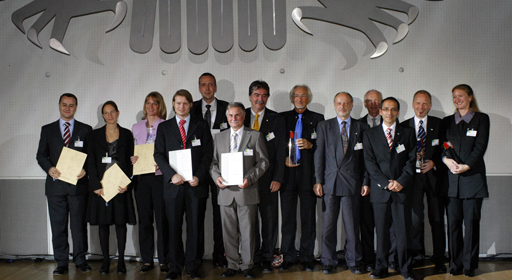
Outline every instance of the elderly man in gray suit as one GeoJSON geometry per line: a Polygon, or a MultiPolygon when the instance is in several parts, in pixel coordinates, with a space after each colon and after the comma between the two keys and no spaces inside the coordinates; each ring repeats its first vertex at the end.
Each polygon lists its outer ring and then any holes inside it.
{"type": "Polygon", "coordinates": [[[216,135],[214,142],[214,157],[211,165],[210,172],[218,187],[218,203],[220,207],[224,245],[229,267],[220,277],[234,277],[241,269],[245,278],[254,278],[255,276],[252,270],[255,245],[255,227],[257,215],[257,206],[259,202],[258,180],[264,173],[269,165],[268,157],[263,135],[259,132],[243,126],[245,117],[245,107],[240,103],[232,103],[227,106],[226,114],[231,128],[216,135]],[[221,173],[221,167],[223,163],[221,159],[221,153],[243,152],[243,183],[239,185],[226,185],[221,173]],[[241,251],[242,263],[240,263],[239,247],[241,251]]]}

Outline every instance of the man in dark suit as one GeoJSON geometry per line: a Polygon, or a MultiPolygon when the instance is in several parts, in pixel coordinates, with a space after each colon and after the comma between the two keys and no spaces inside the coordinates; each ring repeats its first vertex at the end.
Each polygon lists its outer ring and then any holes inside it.
{"type": "Polygon", "coordinates": [[[277,242],[278,230],[278,191],[284,181],[284,173],[286,153],[285,132],[285,120],[280,114],[267,108],[266,105],[269,95],[269,87],[267,83],[263,81],[253,81],[249,87],[249,98],[251,102],[251,108],[246,109],[245,120],[244,125],[260,132],[264,135],[270,165],[264,175],[260,178],[258,183],[259,187],[260,203],[258,207],[261,218],[261,243],[259,235],[259,226],[257,230],[256,247],[256,252],[261,251],[262,255],[256,257],[255,264],[261,261],[263,272],[267,273],[273,271],[272,263],[274,259],[274,250],[277,242]]]}
{"type": "Polygon", "coordinates": [[[447,273],[445,263],[446,234],[444,224],[444,217],[446,204],[445,199],[441,194],[441,186],[438,186],[437,177],[440,172],[446,172],[441,161],[441,156],[442,150],[440,140],[440,127],[441,119],[428,115],[432,105],[430,93],[424,90],[420,90],[414,94],[412,106],[414,110],[415,116],[402,123],[403,126],[415,129],[417,142],[417,152],[416,171],[413,176],[412,209],[411,246],[413,256],[413,263],[424,260],[425,256],[424,235],[424,194],[427,198],[429,223],[431,227],[433,247],[433,253],[432,260],[435,265],[435,269],[436,273],[447,273]]]}
{"type": "Polygon", "coordinates": [[[345,251],[345,260],[351,272],[355,274],[361,274],[360,262],[362,258],[361,244],[359,236],[360,210],[360,197],[369,195],[368,179],[365,175],[365,170],[363,152],[363,133],[369,125],[351,118],[350,113],[353,106],[353,98],[349,93],[341,92],[334,97],[334,104],[337,117],[318,123],[317,149],[314,157],[316,182],[314,186],[314,191],[318,196],[323,197],[323,234],[321,259],[324,266],[322,273],[327,274],[334,273],[338,263],[336,250],[337,244],[337,222],[341,205],[346,236],[345,251]]]}
{"type": "Polygon", "coordinates": [[[198,269],[201,264],[204,241],[204,219],[208,194],[208,173],[213,154],[213,140],[207,123],[203,120],[190,115],[190,110],[192,106],[192,96],[187,90],[178,90],[173,97],[173,106],[176,116],[162,123],[158,126],[154,157],[164,176],[164,197],[167,217],[169,224],[170,240],[169,238],[170,271],[165,279],[176,279],[180,277],[184,266],[192,279],[200,279],[198,269]],[[192,172],[193,176],[192,180],[187,180],[169,165],[169,152],[181,149],[191,149],[192,172]],[[187,234],[186,253],[183,252],[182,235],[183,217],[186,213],[187,234]]]}
{"type": "Polygon", "coordinates": [[[257,205],[259,201],[258,179],[262,176],[269,166],[263,134],[243,126],[245,115],[245,107],[240,103],[233,103],[228,105],[227,115],[231,128],[216,135],[214,155],[210,171],[211,175],[215,180],[219,188],[218,195],[218,201],[220,208],[225,250],[228,261],[228,268],[220,277],[234,277],[241,269],[245,278],[255,278],[254,273],[252,269],[256,238],[255,229],[257,221],[257,205]],[[229,164],[222,161],[222,153],[236,153],[243,152],[243,183],[238,185],[231,185],[222,178],[222,164],[229,164]]]}
{"type": "Polygon", "coordinates": [[[68,272],[69,255],[68,232],[68,216],[69,216],[73,245],[73,261],[80,270],[84,272],[91,271],[91,267],[86,263],[85,257],[88,249],[86,216],[88,187],[88,180],[84,169],[77,175],[78,179],[76,186],[59,180],[60,173],[56,166],[63,147],[67,147],[80,152],[86,152],[87,138],[92,129],[90,126],[75,120],[74,116],[77,108],[77,97],[70,93],[63,93],[59,100],[60,119],[42,127],[38,149],[36,157],[39,165],[47,174],[45,186],[45,193],[47,197],[52,234],[52,240],[54,252],[54,257],[58,265],[53,274],[60,275],[68,272]]]}
{"type": "MultiPolygon", "coordinates": [[[[199,78],[199,90],[203,98],[194,102],[191,111],[191,115],[203,119],[208,123],[213,135],[221,131],[229,128],[229,126],[226,115],[226,110],[228,102],[222,100],[218,100],[215,96],[217,90],[216,79],[211,73],[203,73],[199,78]]],[[[217,202],[217,187],[213,179],[208,174],[208,182],[210,187],[213,218],[213,236],[214,246],[212,255],[214,264],[221,268],[227,268],[227,263],[223,242],[220,212],[218,203],[217,202]]]]}
{"type": "Polygon", "coordinates": [[[365,131],[363,143],[365,164],[370,177],[370,198],[373,205],[377,238],[377,252],[375,268],[370,277],[377,279],[388,277],[388,258],[390,246],[390,230],[392,226],[397,242],[398,265],[404,279],[409,280],[415,279],[412,272],[410,248],[410,237],[409,233],[411,212],[410,204],[413,186],[411,183],[414,170],[416,156],[415,133],[413,129],[397,125],[397,119],[399,115],[400,107],[398,100],[392,97],[387,97],[381,104],[380,114],[382,118],[382,124],[365,131]]]}
{"type": "MultiPolygon", "coordinates": [[[[361,219],[360,224],[362,251],[362,263],[368,271],[373,271],[375,264],[375,247],[374,243],[375,237],[374,233],[375,225],[372,205],[370,201],[370,196],[363,196],[360,203],[361,209],[360,215],[361,219]]],[[[381,117],[379,113],[380,105],[383,98],[382,93],[375,89],[371,89],[364,94],[364,105],[368,112],[365,116],[359,120],[368,124],[370,128],[380,125],[381,121],[381,117]]]]}
{"type": "Polygon", "coordinates": [[[298,85],[293,87],[289,94],[290,100],[294,106],[293,110],[281,113],[284,117],[286,122],[286,133],[294,132],[293,138],[288,138],[288,142],[293,141],[295,145],[296,156],[299,157],[298,161],[292,163],[288,157],[286,163],[284,183],[280,189],[282,221],[281,228],[282,235],[281,250],[284,261],[278,269],[287,270],[297,262],[297,252],[295,245],[297,222],[297,199],[300,199],[300,210],[301,232],[299,255],[299,259],[305,271],[313,271],[314,253],[316,234],[316,197],[312,188],[314,184],[314,152],[316,148],[317,124],[325,119],[322,115],[306,109],[313,96],[308,86],[304,85],[298,85]]]}

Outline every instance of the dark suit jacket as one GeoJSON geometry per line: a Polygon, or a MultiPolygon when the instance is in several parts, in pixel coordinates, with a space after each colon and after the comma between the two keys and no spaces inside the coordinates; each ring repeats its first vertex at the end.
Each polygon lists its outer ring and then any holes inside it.
{"type": "Polygon", "coordinates": [[[390,150],[388,144],[382,125],[371,128],[365,132],[363,141],[365,164],[370,177],[370,198],[371,202],[378,202],[382,203],[386,202],[392,197],[394,202],[403,203],[410,203],[410,196],[412,192],[412,186],[411,182],[414,171],[415,173],[416,150],[415,131],[413,129],[401,126],[397,123],[391,151],[390,150]],[[389,180],[396,180],[403,186],[403,190],[399,192],[393,192],[384,188],[389,184],[389,180]],[[398,154],[396,149],[400,144],[406,149],[398,154]]]}
{"type": "MultiPolygon", "coordinates": [[[[316,149],[316,139],[312,139],[312,133],[318,134],[317,131],[317,124],[324,120],[324,116],[318,113],[306,109],[302,114],[302,137],[312,143],[312,149],[304,149],[300,150],[301,159],[299,160],[300,166],[292,168],[285,167],[284,181],[288,183],[288,176],[292,169],[300,169],[300,175],[302,178],[300,188],[304,190],[312,190],[315,182],[314,171],[315,173],[314,160],[314,153],[316,149]]],[[[290,131],[295,131],[295,127],[298,119],[298,113],[294,110],[284,112],[280,114],[285,118],[286,126],[286,143],[288,143],[290,139],[290,131]]]]}
{"type": "MultiPolygon", "coordinates": [[[[213,155],[213,143],[211,133],[207,123],[203,120],[191,115],[190,122],[187,134],[186,144],[186,148],[191,150],[193,175],[199,179],[199,185],[195,187],[190,187],[189,183],[184,183],[187,187],[192,189],[192,191],[197,198],[208,197],[208,174],[210,165],[213,155]],[[197,146],[191,145],[194,139],[200,140],[201,145],[197,146]]],[[[176,116],[171,119],[163,122],[159,124],[156,136],[154,157],[157,164],[163,173],[164,179],[164,187],[169,187],[173,198],[177,197],[179,188],[172,183],[172,177],[177,173],[169,164],[169,151],[183,149],[183,145],[178,125],[176,121],[176,116]]]]}
{"type": "MultiPolygon", "coordinates": [[[[266,172],[259,180],[259,186],[260,190],[267,190],[270,192],[269,186],[272,181],[276,181],[284,184],[284,173],[286,154],[285,118],[276,112],[266,108],[265,113],[261,122],[259,131],[264,136],[270,165],[266,172]],[[275,138],[270,140],[269,141],[267,136],[271,133],[274,133],[275,138]]],[[[244,125],[246,127],[251,127],[251,114],[252,116],[251,108],[247,108],[245,113],[246,113],[244,125]]]]}
{"type": "MultiPolygon", "coordinates": [[[[441,188],[437,186],[437,179],[439,172],[446,171],[444,163],[442,163],[441,159],[442,147],[442,143],[440,139],[440,129],[441,119],[431,116],[427,116],[426,138],[425,149],[425,155],[424,159],[428,159],[433,161],[436,168],[433,168],[425,174],[428,178],[427,185],[429,185],[435,193],[439,193],[441,188]],[[432,142],[436,140],[436,143],[432,142]]],[[[414,129],[416,134],[416,129],[414,119],[413,117],[401,123],[402,126],[407,127],[414,129]]],[[[440,184],[443,182],[439,182],[440,184]]]]}
{"type": "MultiPolygon", "coordinates": [[[[212,129],[220,129],[220,125],[221,123],[225,123],[226,124],[226,128],[221,129],[224,130],[230,127],[228,122],[227,119],[226,113],[227,107],[229,103],[225,101],[215,98],[217,102],[216,115],[214,124],[212,129]]],[[[202,99],[193,102],[193,106],[190,112],[190,114],[200,119],[204,119],[204,117],[202,111],[202,99]]]]}
{"type": "MultiPolygon", "coordinates": [[[[462,198],[485,198],[489,196],[487,186],[485,162],[483,158],[487,148],[489,139],[490,125],[489,115],[482,113],[476,112],[469,124],[463,121],[456,125],[454,115],[449,116],[444,118],[442,122],[443,132],[443,141],[450,141],[454,147],[455,152],[459,157],[463,164],[467,164],[471,169],[461,174],[452,174],[449,170],[447,171],[449,180],[448,196],[462,198]],[[468,136],[467,130],[476,130],[476,137],[468,136]]],[[[443,152],[443,157],[448,155],[443,152]]]]}
{"type": "Polygon", "coordinates": [[[368,129],[368,124],[352,119],[349,134],[349,139],[347,153],[344,153],[341,138],[337,117],[319,123],[317,127],[318,134],[317,143],[317,149],[314,156],[315,164],[315,171],[316,183],[322,184],[324,193],[339,196],[349,196],[360,195],[362,186],[369,184],[368,179],[365,175],[365,167],[363,149],[364,145],[359,149],[359,145],[356,149],[356,144],[361,144],[363,143],[363,139],[364,131],[368,129]]]}
{"type": "MultiPolygon", "coordinates": [[[[49,168],[56,166],[62,150],[64,146],[64,142],[59,125],[59,119],[58,121],[42,126],[40,140],[36,156],[38,163],[47,174],[45,186],[45,195],[64,195],[68,194],[72,195],[88,193],[88,177],[85,176],[77,182],[76,186],[59,180],[55,180],[48,174],[49,168]]],[[[85,153],[86,153],[87,149],[89,133],[92,131],[92,127],[88,125],[75,120],[73,131],[68,147],[68,148],[85,153]],[[74,142],[78,140],[83,141],[84,147],[76,147],[74,142]]],[[[87,164],[85,164],[84,168],[87,172],[87,164]]]]}

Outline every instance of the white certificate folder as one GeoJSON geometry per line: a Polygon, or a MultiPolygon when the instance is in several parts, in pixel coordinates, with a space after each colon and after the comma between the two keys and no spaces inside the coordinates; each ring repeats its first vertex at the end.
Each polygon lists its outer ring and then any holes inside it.
{"type": "Polygon", "coordinates": [[[234,153],[221,153],[221,176],[224,182],[224,185],[228,186],[233,185],[239,185],[243,184],[243,152],[238,152],[234,153]]]}
{"type": "Polygon", "coordinates": [[[172,168],[187,181],[193,180],[192,164],[191,153],[191,149],[183,149],[181,150],[169,151],[169,163],[172,168]]]}

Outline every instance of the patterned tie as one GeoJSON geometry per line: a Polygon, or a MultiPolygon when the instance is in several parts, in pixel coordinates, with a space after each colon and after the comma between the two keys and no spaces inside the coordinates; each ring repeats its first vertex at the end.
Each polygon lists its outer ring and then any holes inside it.
{"type": "Polygon", "coordinates": [[[211,128],[211,110],[210,112],[211,105],[206,105],[207,110],[206,111],[204,116],[204,120],[208,123],[209,128],[211,128]]]}
{"type": "Polygon", "coordinates": [[[259,114],[257,114],[255,115],[255,119],[252,129],[253,129],[257,131],[259,131],[260,127],[258,117],[259,119],[259,114]]]}
{"type": "Polygon", "coordinates": [[[376,117],[373,117],[372,120],[372,127],[373,127],[377,126],[376,117]]]}
{"type": "Polygon", "coordinates": [[[70,124],[69,122],[65,122],[65,126],[63,138],[66,148],[67,147],[70,141],[71,136],[69,126],[70,128],[70,124]]]}
{"type": "MultiPolygon", "coordinates": [[[[296,143],[296,140],[302,138],[302,114],[298,114],[298,119],[296,123],[294,139],[296,143]]],[[[298,145],[295,145],[295,149],[296,161],[298,161],[299,160],[301,156],[300,152],[299,147],[298,145]]]]}
{"type": "Polygon", "coordinates": [[[238,151],[238,145],[237,140],[238,134],[236,133],[235,132],[232,136],[231,147],[231,151],[229,152],[234,153],[238,151]]]}
{"type": "Polygon", "coordinates": [[[186,149],[186,133],[184,127],[184,123],[185,125],[186,120],[180,120],[179,124],[179,128],[183,144],[183,149],[186,149]]]}
{"type": "Polygon", "coordinates": [[[346,121],[342,121],[342,125],[341,134],[342,144],[344,153],[348,152],[347,151],[348,145],[348,138],[346,128],[346,121]]]}
{"type": "Polygon", "coordinates": [[[423,126],[423,120],[420,120],[419,125],[418,134],[418,138],[421,138],[422,140],[422,144],[421,149],[419,146],[418,148],[418,152],[422,152],[422,150],[425,146],[426,140],[426,133],[423,126]]]}
{"type": "Polygon", "coordinates": [[[391,149],[392,151],[393,141],[391,134],[392,129],[390,128],[388,128],[387,131],[386,137],[389,147],[390,151],[391,149]]]}

